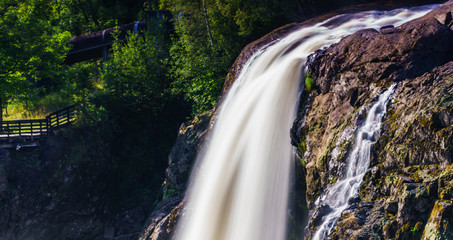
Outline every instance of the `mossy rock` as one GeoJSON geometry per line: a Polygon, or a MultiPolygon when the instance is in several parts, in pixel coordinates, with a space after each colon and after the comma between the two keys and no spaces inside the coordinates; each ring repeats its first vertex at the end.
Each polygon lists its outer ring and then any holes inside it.
{"type": "Polygon", "coordinates": [[[452,226],[453,222],[453,205],[452,201],[442,201],[438,200],[435,204],[428,221],[423,231],[422,240],[444,240],[453,239],[453,230],[452,226]]]}

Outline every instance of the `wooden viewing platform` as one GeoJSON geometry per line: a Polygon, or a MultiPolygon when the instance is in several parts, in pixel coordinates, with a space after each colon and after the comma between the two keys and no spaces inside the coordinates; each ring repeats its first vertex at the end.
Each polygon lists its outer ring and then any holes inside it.
{"type": "Polygon", "coordinates": [[[22,146],[37,146],[37,140],[50,135],[53,134],[53,131],[59,129],[68,125],[75,120],[75,105],[72,105],[50,114],[45,119],[27,120],[3,121],[0,122],[0,148],[17,147],[19,143],[22,146]]]}

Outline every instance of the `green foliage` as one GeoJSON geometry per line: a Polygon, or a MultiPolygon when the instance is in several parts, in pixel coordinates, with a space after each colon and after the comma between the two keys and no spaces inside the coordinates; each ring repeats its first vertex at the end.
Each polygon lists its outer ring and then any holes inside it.
{"type": "Polygon", "coordinates": [[[163,195],[163,199],[167,198],[166,197],[170,196],[176,192],[176,190],[172,188],[165,190],[163,195]]]}
{"type": "Polygon", "coordinates": [[[104,85],[104,89],[103,93],[109,100],[114,102],[119,101],[123,104],[132,109],[151,111],[155,112],[160,110],[166,94],[168,83],[165,77],[164,66],[161,60],[164,53],[155,47],[157,46],[156,38],[147,33],[145,36],[139,36],[135,34],[129,34],[127,38],[127,43],[116,41],[112,47],[113,52],[109,61],[104,63],[102,71],[102,77],[104,85]]]}
{"type": "Polygon", "coordinates": [[[112,27],[116,25],[129,23],[138,19],[137,17],[143,8],[144,0],[118,0],[114,1],[104,0],[54,0],[54,15],[58,16],[58,20],[60,24],[65,30],[69,31],[74,35],[79,35],[101,30],[112,27]]]}
{"type": "MultiPolygon", "coordinates": [[[[73,100],[81,96],[83,89],[113,96],[117,94],[136,106],[145,109],[151,106],[158,107],[165,95],[184,94],[186,100],[192,104],[193,114],[207,110],[216,105],[226,75],[235,58],[246,44],[258,38],[275,28],[289,22],[302,19],[328,9],[320,8],[331,1],[325,0],[318,2],[314,1],[284,0],[235,1],[231,0],[154,0],[150,1],[138,0],[97,1],[93,0],[23,0],[19,1],[5,0],[0,2],[0,91],[0,99],[6,99],[10,97],[27,101],[51,94],[47,99],[34,104],[48,104],[65,99],[73,100]],[[176,32],[171,43],[167,38],[166,30],[161,23],[149,25],[158,27],[149,31],[147,36],[142,37],[130,36],[130,45],[118,42],[113,47],[114,57],[101,68],[97,63],[92,62],[83,67],[62,67],[60,63],[69,49],[68,42],[70,36],[91,32],[131,22],[139,17],[146,18],[152,15],[150,11],[158,9],[172,11],[174,16],[173,22],[176,32]],[[75,80],[68,80],[70,74],[77,75],[75,80]],[[213,45],[210,44],[209,35],[212,35],[213,45]],[[60,89],[64,89],[63,94],[58,96],[60,89]]],[[[352,0],[328,5],[330,8],[360,1],[352,0]]],[[[307,82],[306,87],[310,89],[311,83],[307,82]]],[[[48,106],[52,110],[58,106],[48,106]]]]}
{"type": "Polygon", "coordinates": [[[114,140],[108,143],[113,157],[110,159],[112,166],[110,183],[109,187],[112,196],[122,196],[118,208],[128,203],[137,201],[143,198],[143,192],[148,191],[151,186],[159,186],[162,181],[162,175],[167,164],[166,158],[175,139],[175,133],[179,125],[188,115],[187,107],[177,94],[172,94],[170,90],[170,81],[167,77],[166,70],[168,66],[168,48],[162,25],[159,22],[152,26],[156,27],[142,36],[132,33],[128,34],[127,41],[117,40],[112,46],[110,55],[108,60],[97,66],[97,71],[82,71],[87,68],[78,69],[78,72],[86,73],[95,72],[93,79],[88,81],[85,85],[86,93],[79,101],[83,106],[86,123],[94,127],[101,126],[100,134],[111,135],[114,140]]]}
{"type": "MultiPolygon", "coordinates": [[[[305,139],[305,135],[301,140],[299,144],[298,150],[301,155],[303,156],[303,155],[307,150],[305,139]]],[[[301,166],[305,167],[306,163],[306,160],[302,157],[300,160],[301,166]]]]}
{"type": "Polygon", "coordinates": [[[310,74],[308,72],[306,75],[305,81],[305,85],[304,90],[307,92],[311,92],[313,90],[314,86],[314,84],[313,79],[312,79],[310,74]]]}
{"type": "Polygon", "coordinates": [[[172,86],[172,91],[184,93],[186,97],[193,105],[193,113],[196,114],[211,108],[216,105],[225,78],[231,65],[243,47],[250,42],[260,37],[275,28],[298,18],[296,11],[300,3],[295,0],[265,0],[254,1],[210,0],[201,1],[195,0],[162,0],[159,5],[160,9],[171,10],[175,17],[174,22],[176,33],[170,52],[171,54],[168,62],[171,67],[168,75],[174,82],[172,86]],[[213,46],[210,45],[209,32],[212,36],[213,46]]]}
{"type": "Polygon", "coordinates": [[[216,7],[218,8],[221,15],[228,19],[232,19],[237,28],[237,35],[246,37],[250,36],[253,38],[258,37],[270,31],[274,28],[282,25],[296,18],[295,8],[299,5],[297,1],[287,0],[270,0],[265,1],[261,0],[257,1],[253,0],[236,1],[230,0],[222,0],[220,1],[216,1],[216,7]]]}
{"type": "Polygon", "coordinates": [[[302,153],[306,152],[307,148],[306,150],[306,144],[304,140],[304,138],[300,143],[299,147],[299,151],[302,153]]]}
{"type": "Polygon", "coordinates": [[[217,103],[223,83],[227,71],[223,62],[213,61],[213,59],[219,59],[218,56],[222,55],[221,50],[216,47],[212,48],[208,48],[197,51],[196,58],[186,54],[188,51],[188,45],[181,42],[178,42],[173,45],[171,49],[171,57],[169,60],[171,67],[169,74],[169,78],[173,79],[172,88],[172,93],[177,94],[181,93],[185,94],[187,100],[191,102],[193,106],[193,113],[195,114],[206,111],[213,108],[217,103]]]}
{"type": "Polygon", "coordinates": [[[177,18],[174,21],[177,37],[173,38],[170,54],[168,61],[169,69],[167,76],[173,81],[172,86],[172,92],[185,94],[185,98],[192,103],[194,115],[212,108],[217,103],[226,74],[232,62],[238,51],[237,41],[225,41],[217,27],[217,19],[213,17],[213,6],[210,1],[206,1],[208,20],[210,24],[214,42],[214,46],[210,45],[209,37],[205,23],[205,17],[201,1],[170,1],[172,2],[162,2],[161,7],[166,4],[177,18]],[[230,42],[229,47],[222,46],[223,42],[230,42]]]}
{"type": "Polygon", "coordinates": [[[306,163],[306,160],[303,158],[301,158],[300,161],[301,166],[305,167],[306,163]]]}
{"type": "MultiPolygon", "coordinates": [[[[223,82],[229,68],[243,47],[252,41],[261,37],[272,30],[289,22],[302,20],[328,10],[349,4],[361,2],[361,0],[340,1],[323,0],[319,1],[309,0],[207,0],[203,1],[195,0],[161,0],[158,7],[162,10],[169,10],[173,12],[177,38],[174,39],[169,63],[172,67],[169,76],[176,82],[173,86],[173,91],[185,93],[187,99],[193,103],[193,113],[198,113],[215,105],[223,82]],[[211,47],[209,35],[212,35],[213,45],[211,47]]],[[[306,87],[309,92],[314,88],[312,79],[308,76],[306,87]]]]}
{"type": "Polygon", "coordinates": [[[43,79],[54,78],[57,76],[66,53],[69,49],[68,42],[70,36],[69,32],[61,31],[58,25],[54,25],[54,19],[51,13],[52,6],[52,2],[43,0],[30,0],[16,1],[6,0],[0,2],[0,98],[3,99],[16,95],[27,95],[32,94],[32,87],[43,79]]]}
{"type": "Polygon", "coordinates": [[[420,236],[422,232],[421,230],[423,229],[423,223],[424,222],[420,221],[416,223],[413,228],[410,229],[411,233],[414,238],[420,238],[420,236]]]}
{"type": "Polygon", "coordinates": [[[335,184],[338,180],[338,177],[329,177],[329,181],[331,184],[335,184]]]}

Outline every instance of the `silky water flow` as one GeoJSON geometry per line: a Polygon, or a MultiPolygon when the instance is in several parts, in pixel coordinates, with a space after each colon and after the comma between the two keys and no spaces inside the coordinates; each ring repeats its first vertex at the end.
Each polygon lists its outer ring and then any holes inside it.
{"type": "MultiPolygon", "coordinates": [[[[187,200],[186,209],[180,219],[173,240],[281,240],[286,238],[289,185],[294,158],[294,150],[290,143],[289,131],[294,120],[298,97],[305,78],[304,67],[307,57],[315,51],[339,41],[343,37],[365,28],[378,28],[388,25],[398,26],[407,21],[421,16],[435,6],[429,6],[389,11],[369,11],[337,16],[312,26],[304,27],[254,54],[246,64],[221,105],[217,118],[203,149],[199,153],[186,195],[187,200]]],[[[330,223],[337,220],[327,220],[316,239],[322,239],[330,230],[330,223]]]]}
{"type": "Polygon", "coordinates": [[[356,196],[360,188],[363,177],[367,170],[370,162],[370,149],[380,135],[380,127],[386,111],[388,102],[395,88],[396,84],[394,84],[383,93],[379,97],[378,101],[370,109],[365,121],[356,133],[356,138],[354,146],[347,160],[346,170],[346,174],[344,179],[337,182],[326,191],[321,197],[317,199],[316,204],[318,207],[323,206],[328,206],[331,211],[323,218],[323,222],[319,227],[312,240],[324,239],[327,238],[341,214],[349,205],[349,200],[356,196]]]}

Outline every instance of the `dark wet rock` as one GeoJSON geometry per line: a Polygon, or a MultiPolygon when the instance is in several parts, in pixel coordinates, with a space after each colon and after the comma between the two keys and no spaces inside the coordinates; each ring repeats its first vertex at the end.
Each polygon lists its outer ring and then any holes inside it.
{"type": "Polygon", "coordinates": [[[351,206],[360,202],[360,197],[358,196],[354,197],[352,197],[352,198],[348,200],[348,205],[349,205],[351,206]]]}
{"type": "Polygon", "coordinates": [[[174,232],[176,226],[176,222],[184,211],[184,196],[191,172],[194,166],[197,154],[205,140],[210,127],[211,117],[214,111],[212,110],[197,116],[191,121],[182,124],[179,130],[178,138],[169,155],[169,164],[166,170],[166,178],[163,184],[164,192],[164,198],[154,208],[147,220],[140,234],[139,240],[169,240],[174,232]]]}
{"type": "Polygon", "coordinates": [[[0,164],[4,166],[6,166],[11,163],[11,158],[9,150],[5,149],[0,149],[0,164]]]}
{"type": "Polygon", "coordinates": [[[389,213],[390,214],[396,214],[398,211],[398,203],[399,202],[390,200],[385,203],[385,211],[389,213]]]}
{"type": "Polygon", "coordinates": [[[453,52],[453,43],[451,40],[453,33],[447,26],[443,25],[433,18],[420,21],[413,21],[397,28],[390,28],[384,29],[379,32],[373,29],[368,29],[360,31],[344,39],[339,43],[332,46],[310,66],[309,70],[323,94],[331,91],[331,84],[338,85],[332,82],[342,81],[341,77],[348,73],[347,78],[358,78],[363,81],[381,82],[392,81],[414,78],[432,70],[433,68],[441,65],[451,60],[453,52]]]}
{"type": "MultiPolygon", "coordinates": [[[[431,127],[435,123],[432,119],[433,113],[447,112],[443,116],[449,116],[450,109],[453,105],[453,99],[449,96],[453,95],[453,62],[449,62],[428,73],[409,81],[403,81],[394,101],[390,106],[386,119],[383,125],[383,134],[372,150],[372,162],[373,168],[365,174],[360,193],[360,201],[374,201],[375,205],[363,226],[357,229],[354,234],[348,234],[340,226],[332,235],[342,239],[357,239],[359,235],[367,239],[373,236],[383,236],[387,238],[406,239],[420,239],[430,217],[433,213],[433,209],[435,201],[451,201],[453,195],[451,186],[453,177],[452,168],[453,125],[446,125],[440,129],[431,127]],[[383,214],[376,214],[382,210],[383,214]],[[423,84],[427,81],[432,84],[423,84]]],[[[444,122],[451,121],[451,117],[442,117],[444,122]]],[[[347,219],[342,219],[338,221],[339,226],[347,219]]]]}
{"type": "MultiPolygon", "coordinates": [[[[336,229],[332,234],[332,239],[368,239],[374,236],[382,236],[386,238],[407,239],[420,239],[430,217],[433,213],[434,203],[438,201],[451,201],[453,195],[451,186],[453,177],[452,168],[453,125],[448,125],[440,129],[431,127],[435,122],[431,119],[433,113],[448,112],[453,105],[452,93],[453,85],[453,62],[449,62],[428,73],[409,81],[403,81],[394,101],[390,106],[386,119],[383,125],[383,133],[373,149],[372,154],[372,162],[373,168],[365,174],[360,193],[360,201],[374,202],[374,206],[370,211],[363,225],[354,225],[355,231],[350,232],[341,225],[351,221],[350,217],[342,217],[339,221],[336,229]],[[422,84],[427,81],[432,84],[422,84]]],[[[445,122],[451,121],[451,117],[443,117],[445,122]]],[[[358,208],[353,208],[354,215],[359,213],[358,208]]],[[[317,173],[314,169],[306,173],[317,173]]],[[[307,175],[307,181],[312,179],[307,175]]],[[[446,222],[449,217],[443,217],[446,222]]],[[[448,228],[442,231],[449,232],[448,228]]]]}
{"type": "Polygon", "coordinates": [[[437,19],[440,23],[450,28],[452,27],[452,14],[453,2],[451,1],[447,1],[439,7],[424,16],[420,18],[420,20],[424,20],[428,19],[433,18],[437,19]]]}
{"type": "Polygon", "coordinates": [[[183,206],[182,197],[174,195],[176,196],[169,197],[160,202],[155,208],[155,210],[149,217],[145,224],[145,228],[142,232],[139,238],[141,240],[149,239],[152,240],[166,240],[170,238],[170,235],[175,226],[175,220],[179,214],[180,211],[183,206]]]}
{"type": "MultiPolygon", "coordinates": [[[[411,81],[403,82],[402,87],[394,103],[389,110],[389,117],[383,126],[386,132],[383,138],[376,144],[380,147],[384,147],[383,151],[376,156],[384,169],[391,169],[413,165],[424,164],[440,164],[444,166],[452,163],[452,129],[450,124],[449,126],[441,124],[438,115],[449,116],[449,114],[443,114],[453,111],[449,97],[453,93],[451,89],[453,86],[453,63],[451,62],[438,68],[433,71],[411,81]]],[[[451,118],[447,117],[443,121],[451,121],[451,118]]]]}
{"type": "Polygon", "coordinates": [[[421,239],[425,240],[426,239],[453,239],[453,226],[452,228],[453,220],[453,204],[451,200],[443,201],[438,200],[435,204],[428,221],[423,230],[423,234],[421,239]]]}
{"type": "Polygon", "coordinates": [[[322,205],[324,206],[321,206],[315,211],[311,217],[312,220],[311,221],[314,226],[319,226],[323,221],[323,217],[327,215],[333,211],[333,210],[330,206],[326,205],[322,205]]]}
{"type": "Polygon", "coordinates": [[[9,164],[11,160],[10,153],[7,149],[0,149],[0,200],[5,197],[6,197],[6,192],[8,185],[8,179],[6,169],[5,169],[8,164],[9,164]]]}
{"type": "MultiPolygon", "coordinates": [[[[44,239],[121,239],[125,240],[136,239],[145,219],[145,206],[139,204],[120,209],[114,209],[110,204],[116,200],[110,198],[106,186],[107,175],[103,175],[104,171],[108,171],[110,164],[99,160],[104,158],[100,156],[102,150],[93,155],[92,145],[81,143],[81,135],[85,136],[85,129],[67,129],[63,132],[58,132],[53,136],[40,142],[40,148],[24,148],[19,151],[0,149],[0,239],[4,240],[17,239],[39,240],[44,239]],[[78,141],[74,141],[73,136],[77,136],[78,141]],[[71,132],[76,131],[77,135],[71,132]]],[[[96,147],[102,147],[103,141],[96,141],[96,147]]],[[[95,141],[93,137],[89,141],[95,141]]]]}
{"type": "Polygon", "coordinates": [[[169,164],[166,170],[166,178],[165,187],[168,189],[172,189],[180,191],[184,191],[187,183],[198,152],[202,145],[209,129],[210,119],[212,115],[212,110],[203,114],[197,116],[191,121],[184,123],[180,126],[178,137],[175,144],[171,150],[169,157],[169,164]]]}
{"type": "Polygon", "coordinates": [[[3,165],[0,165],[0,198],[4,197],[6,191],[8,186],[8,182],[7,175],[5,169],[3,165]]]}

